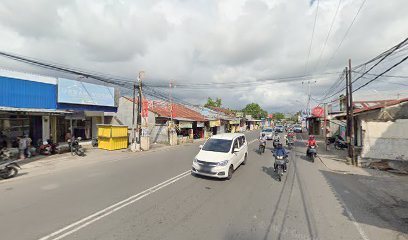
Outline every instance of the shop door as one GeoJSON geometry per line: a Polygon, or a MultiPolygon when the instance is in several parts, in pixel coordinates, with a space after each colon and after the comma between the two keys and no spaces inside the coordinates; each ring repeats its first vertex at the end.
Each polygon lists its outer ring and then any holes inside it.
{"type": "Polygon", "coordinates": [[[38,146],[38,142],[42,137],[42,116],[32,116],[30,119],[30,136],[32,139],[32,144],[36,146],[38,146]]]}

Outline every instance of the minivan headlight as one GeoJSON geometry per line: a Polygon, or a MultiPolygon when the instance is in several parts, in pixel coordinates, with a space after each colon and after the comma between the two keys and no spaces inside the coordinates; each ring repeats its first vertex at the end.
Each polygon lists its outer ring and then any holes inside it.
{"type": "Polygon", "coordinates": [[[194,158],[193,163],[198,163],[198,159],[196,158],[194,158]]]}
{"type": "Polygon", "coordinates": [[[218,162],[217,166],[226,166],[228,164],[229,160],[223,160],[225,161],[218,162]]]}

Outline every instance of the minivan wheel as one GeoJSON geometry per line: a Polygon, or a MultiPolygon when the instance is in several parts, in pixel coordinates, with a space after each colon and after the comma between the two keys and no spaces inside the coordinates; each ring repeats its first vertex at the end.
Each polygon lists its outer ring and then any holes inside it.
{"type": "Polygon", "coordinates": [[[233,166],[231,165],[229,169],[227,178],[229,181],[232,177],[233,173],[234,169],[233,171],[233,166]]]}

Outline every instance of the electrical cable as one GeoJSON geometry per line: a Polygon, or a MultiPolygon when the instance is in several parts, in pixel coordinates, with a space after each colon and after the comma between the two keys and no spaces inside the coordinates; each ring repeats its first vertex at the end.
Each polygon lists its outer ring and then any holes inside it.
{"type": "Polygon", "coordinates": [[[308,51],[307,59],[305,65],[305,69],[304,71],[306,74],[308,66],[311,52],[314,36],[315,30],[318,14],[319,6],[319,2],[321,1],[317,0],[317,4],[315,17],[313,26],[311,39],[308,51]]]}

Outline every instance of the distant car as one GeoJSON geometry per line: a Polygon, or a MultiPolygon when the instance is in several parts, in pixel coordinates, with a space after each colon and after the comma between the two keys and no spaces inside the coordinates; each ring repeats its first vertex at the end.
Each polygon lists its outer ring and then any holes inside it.
{"type": "Polygon", "coordinates": [[[284,127],[282,125],[278,125],[276,126],[275,127],[275,131],[280,133],[284,132],[284,127]]]}
{"type": "Polygon", "coordinates": [[[265,134],[266,138],[269,140],[271,140],[273,137],[273,129],[271,128],[266,128],[262,130],[260,134],[260,135],[265,134]]]}
{"type": "Polygon", "coordinates": [[[248,144],[244,134],[238,133],[227,133],[225,134],[215,135],[208,139],[204,145],[200,147],[201,149],[194,159],[192,166],[192,173],[211,177],[231,179],[233,173],[241,164],[245,165],[248,157],[248,144]]]}
{"type": "Polygon", "coordinates": [[[301,126],[299,125],[294,125],[293,127],[293,131],[296,133],[302,133],[303,130],[301,126]]]}

